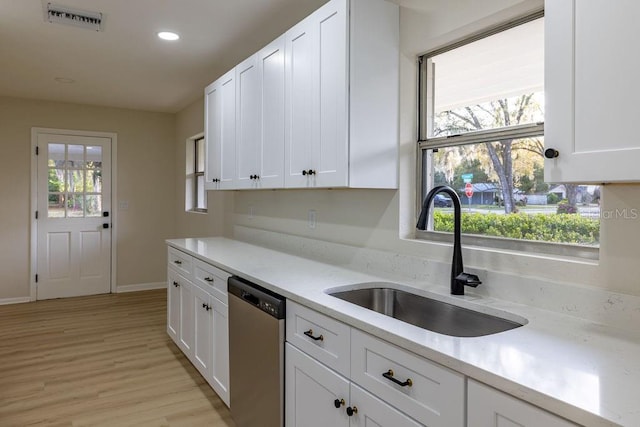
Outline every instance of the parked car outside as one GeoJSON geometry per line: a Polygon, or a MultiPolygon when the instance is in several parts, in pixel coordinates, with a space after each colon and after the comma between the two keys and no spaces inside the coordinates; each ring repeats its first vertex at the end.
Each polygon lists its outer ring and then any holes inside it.
{"type": "Polygon", "coordinates": [[[449,198],[441,194],[436,194],[433,203],[434,203],[434,207],[452,207],[453,205],[452,200],[449,198]]]}

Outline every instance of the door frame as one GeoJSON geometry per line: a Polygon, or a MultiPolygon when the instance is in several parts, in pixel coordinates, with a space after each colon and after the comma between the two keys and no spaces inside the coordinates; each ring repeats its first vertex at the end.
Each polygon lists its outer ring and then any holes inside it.
{"type": "MultiPolygon", "coordinates": [[[[117,217],[116,201],[117,181],[117,133],[113,132],[103,132],[35,127],[31,127],[31,198],[29,214],[30,218],[30,297],[31,301],[36,301],[37,293],[37,284],[35,278],[37,271],[37,238],[38,234],[37,220],[35,217],[35,213],[38,208],[37,202],[38,198],[37,187],[38,189],[38,158],[36,154],[36,150],[39,134],[49,134],[64,135],[111,138],[111,234],[111,244],[110,293],[116,293],[117,241],[116,225],[117,217]]],[[[44,211],[41,207],[40,211],[44,211]]]]}

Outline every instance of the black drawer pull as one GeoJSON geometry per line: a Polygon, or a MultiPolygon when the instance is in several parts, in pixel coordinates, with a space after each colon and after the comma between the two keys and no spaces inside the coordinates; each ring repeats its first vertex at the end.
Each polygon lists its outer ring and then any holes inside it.
{"type": "Polygon", "coordinates": [[[304,335],[308,336],[310,338],[316,341],[323,341],[324,339],[323,335],[317,336],[317,337],[313,335],[313,331],[312,329],[308,329],[310,330],[304,332],[304,335]]]}
{"type": "Polygon", "coordinates": [[[335,398],[334,403],[335,408],[340,408],[340,407],[345,405],[346,403],[344,399],[336,399],[335,398]]]}
{"type": "Polygon", "coordinates": [[[398,385],[402,387],[409,386],[410,388],[413,384],[412,380],[409,378],[404,382],[402,382],[394,378],[394,374],[393,370],[389,369],[388,371],[382,374],[382,376],[398,385]]]}
{"type": "Polygon", "coordinates": [[[174,262],[176,265],[180,265],[183,263],[179,260],[175,260],[174,262]]]}
{"type": "Polygon", "coordinates": [[[356,406],[355,405],[352,407],[347,407],[346,411],[348,416],[350,417],[358,413],[358,410],[356,406]]]}
{"type": "Polygon", "coordinates": [[[174,287],[178,287],[179,285],[180,284],[176,281],[173,281],[173,283],[174,287]]]}
{"type": "Polygon", "coordinates": [[[205,277],[204,280],[208,282],[213,282],[214,280],[213,278],[209,277],[205,277]]]}

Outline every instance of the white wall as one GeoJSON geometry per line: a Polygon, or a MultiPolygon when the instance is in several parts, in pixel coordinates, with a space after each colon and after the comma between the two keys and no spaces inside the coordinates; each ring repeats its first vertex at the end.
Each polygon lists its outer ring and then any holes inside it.
{"type": "MultiPolygon", "coordinates": [[[[420,256],[447,262],[451,256],[451,246],[412,240],[415,227],[416,91],[415,59],[417,54],[452,42],[487,27],[542,7],[542,1],[534,0],[449,1],[441,0],[427,2],[416,0],[403,0],[402,4],[414,7],[401,9],[401,56],[400,191],[378,190],[246,191],[234,193],[233,214],[227,219],[231,225],[240,225],[358,246],[420,256]],[[317,227],[311,230],[307,225],[307,212],[312,209],[317,212],[317,227]],[[253,218],[248,215],[250,206],[253,210],[253,218]]],[[[588,285],[640,296],[640,280],[635,272],[637,256],[636,242],[640,240],[640,219],[603,218],[601,228],[601,249],[599,262],[587,262],[477,248],[465,248],[464,253],[465,265],[488,270],[508,272],[523,276],[536,276],[555,281],[588,285]]],[[[640,209],[640,185],[616,186],[603,187],[602,208],[604,212],[619,209],[640,209]]]]}

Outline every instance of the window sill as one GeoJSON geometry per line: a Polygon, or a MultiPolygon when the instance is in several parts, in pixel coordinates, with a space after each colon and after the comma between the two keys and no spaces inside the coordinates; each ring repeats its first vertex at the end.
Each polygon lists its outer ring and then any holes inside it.
{"type": "Polygon", "coordinates": [[[186,210],[186,213],[202,214],[206,214],[208,213],[207,209],[188,209],[190,210],[186,210]]]}

